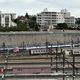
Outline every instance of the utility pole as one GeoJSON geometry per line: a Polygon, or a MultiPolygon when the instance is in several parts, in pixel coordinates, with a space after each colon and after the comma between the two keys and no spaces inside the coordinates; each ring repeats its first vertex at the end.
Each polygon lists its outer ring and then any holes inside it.
{"type": "Polygon", "coordinates": [[[65,80],[64,73],[65,61],[65,52],[63,52],[63,80],[65,80]]]}
{"type": "MultiPolygon", "coordinates": [[[[6,57],[5,56],[7,56],[5,55],[5,42],[2,43],[2,48],[3,48],[4,56],[6,60],[6,57]]],[[[6,67],[6,65],[4,66],[3,76],[2,76],[2,80],[5,80],[5,67],[6,67]]],[[[5,64],[5,63],[4,63],[5,64]]]]}
{"type": "Polygon", "coordinates": [[[56,72],[58,72],[58,62],[57,64],[58,57],[57,59],[58,53],[58,40],[57,42],[56,53],[56,72]]]}
{"type": "Polygon", "coordinates": [[[53,61],[52,56],[52,43],[51,45],[50,51],[51,59],[51,67],[53,66],[53,62],[52,59],[53,61]]]}
{"type": "Polygon", "coordinates": [[[65,31],[63,30],[64,42],[63,42],[65,46],[65,31]]]}
{"type": "Polygon", "coordinates": [[[77,43],[78,45],[80,41],[79,40],[79,36],[77,39],[77,43]]]}
{"type": "MultiPolygon", "coordinates": [[[[48,41],[46,39],[46,52],[49,53],[48,45],[48,41]]],[[[47,55],[48,57],[48,54],[47,55]]]]}
{"type": "Polygon", "coordinates": [[[73,52],[73,46],[74,48],[73,44],[73,40],[71,41],[72,47],[72,52],[73,64],[73,80],[74,80],[75,74],[75,56],[73,52]]]}
{"type": "Polygon", "coordinates": [[[2,75],[2,80],[6,80],[5,77],[7,69],[8,57],[8,53],[6,53],[6,48],[5,50],[6,46],[4,41],[2,45],[4,54],[5,60],[4,65],[5,63],[4,67],[3,76],[2,75]]]}
{"type": "Polygon", "coordinates": [[[22,43],[23,50],[23,52],[25,47],[24,46],[24,40],[22,43]]]}
{"type": "Polygon", "coordinates": [[[3,51],[5,56],[5,42],[3,42],[2,45],[3,51]]]}
{"type": "Polygon", "coordinates": [[[74,80],[75,74],[75,55],[73,55],[73,80],[74,80]]]}

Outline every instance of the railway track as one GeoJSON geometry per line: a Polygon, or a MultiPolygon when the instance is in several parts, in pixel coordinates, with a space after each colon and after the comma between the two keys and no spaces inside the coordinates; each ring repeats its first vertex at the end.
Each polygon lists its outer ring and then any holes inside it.
{"type": "MultiPolygon", "coordinates": [[[[12,68],[15,67],[43,67],[41,66],[45,67],[43,66],[47,67],[51,67],[54,74],[55,71],[56,73],[56,64],[57,64],[57,68],[58,72],[63,72],[63,58],[62,57],[58,57],[58,59],[56,63],[56,57],[53,55],[37,55],[35,56],[26,56],[28,57],[24,56],[10,57],[9,56],[6,60],[6,58],[2,59],[0,59],[0,66],[2,67],[6,66],[7,70],[6,68],[6,74],[10,74],[8,75],[12,74],[12,68]],[[52,67],[51,64],[51,56],[52,58],[52,67]],[[5,62],[6,61],[8,62],[5,62]]],[[[71,74],[66,76],[68,76],[72,77],[70,75],[73,75],[73,68],[71,64],[73,64],[73,60],[72,59],[74,58],[71,57],[67,57],[69,58],[65,58],[65,63],[64,72],[68,74],[70,73],[71,74]]],[[[75,57],[75,65],[78,72],[75,72],[76,75],[74,76],[79,77],[80,77],[80,57],[75,57]]],[[[6,76],[6,78],[10,78],[8,79],[13,78],[15,77],[15,76],[16,75],[12,76],[6,76]]],[[[20,74],[19,77],[17,74],[16,76],[17,79],[20,78],[20,74]]],[[[59,75],[57,75],[61,77],[63,76],[59,75]]],[[[21,76],[22,78],[26,76],[21,76]]],[[[56,77],[58,76],[54,76],[52,77],[56,77]]]]}

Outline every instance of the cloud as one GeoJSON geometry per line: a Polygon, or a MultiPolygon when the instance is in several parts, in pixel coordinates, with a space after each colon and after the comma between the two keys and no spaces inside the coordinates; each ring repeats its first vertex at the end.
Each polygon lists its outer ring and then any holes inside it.
{"type": "Polygon", "coordinates": [[[8,3],[15,2],[24,2],[29,3],[34,1],[36,0],[0,0],[0,3],[10,2],[8,3]]]}
{"type": "Polygon", "coordinates": [[[16,1],[14,0],[0,0],[0,3],[12,2],[16,1]]]}
{"type": "Polygon", "coordinates": [[[79,9],[80,7],[80,0],[0,0],[0,10],[5,11],[3,12],[7,11],[8,13],[8,11],[12,12],[10,11],[15,12],[18,14],[25,14],[27,12],[31,14],[35,14],[40,12],[45,8],[49,8],[49,10],[54,11],[60,11],[60,10],[65,8],[69,10],[71,12],[72,12],[73,15],[78,16],[80,15],[79,13],[80,13],[79,9]]]}
{"type": "Polygon", "coordinates": [[[23,2],[27,3],[31,3],[35,1],[36,0],[20,0],[23,2]]]}

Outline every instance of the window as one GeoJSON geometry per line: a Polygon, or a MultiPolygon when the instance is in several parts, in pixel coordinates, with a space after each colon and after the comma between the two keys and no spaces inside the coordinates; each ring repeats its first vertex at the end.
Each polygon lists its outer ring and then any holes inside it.
{"type": "Polygon", "coordinates": [[[8,28],[9,24],[9,16],[6,16],[5,19],[5,26],[7,26],[8,28]]]}

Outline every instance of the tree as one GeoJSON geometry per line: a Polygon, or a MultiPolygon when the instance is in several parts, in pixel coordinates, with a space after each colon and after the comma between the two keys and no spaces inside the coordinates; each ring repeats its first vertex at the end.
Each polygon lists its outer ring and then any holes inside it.
{"type": "Polygon", "coordinates": [[[27,25],[27,22],[24,22],[18,21],[17,26],[17,31],[28,31],[29,29],[27,25]]]}
{"type": "Polygon", "coordinates": [[[40,27],[39,29],[40,26],[36,23],[35,25],[35,29],[34,27],[35,31],[39,31],[40,27]]]}
{"type": "Polygon", "coordinates": [[[30,19],[36,22],[36,16],[31,16],[30,19]]]}
{"type": "Polygon", "coordinates": [[[76,18],[77,29],[80,30],[80,18],[76,18]]]}
{"type": "Polygon", "coordinates": [[[27,12],[25,15],[25,16],[28,20],[29,18],[29,16],[27,12]]]}
{"type": "Polygon", "coordinates": [[[76,20],[76,24],[80,24],[80,18],[77,18],[76,20]]]}
{"type": "Polygon", "coordinates": [[[36,20],[36,16],[30,16],[29,23],[29,27],[32,29],[30,30],[39,31],[39,24],[37,24],[36,20]]]}
{"type": "Polygon", "coordinates": [[[30,15],[29,16],[27,12],[25,15],[26,16],[20,16],[18,17],[13,21],[18,25],[14,27],[6,27],[8,26],[4,27],[0,26],[0,31],[6,32],[7,31],[39,31],[39,26],[40,28],[39,24],[37,24],[36,20],[36,16],[30,15]]]}
{"type": "Polygon", "coordinates": [[[59,29],[68,29],[68,25],[65,23],[60,23],[58,24],[57,24],[56,28],[59,29]]]}

